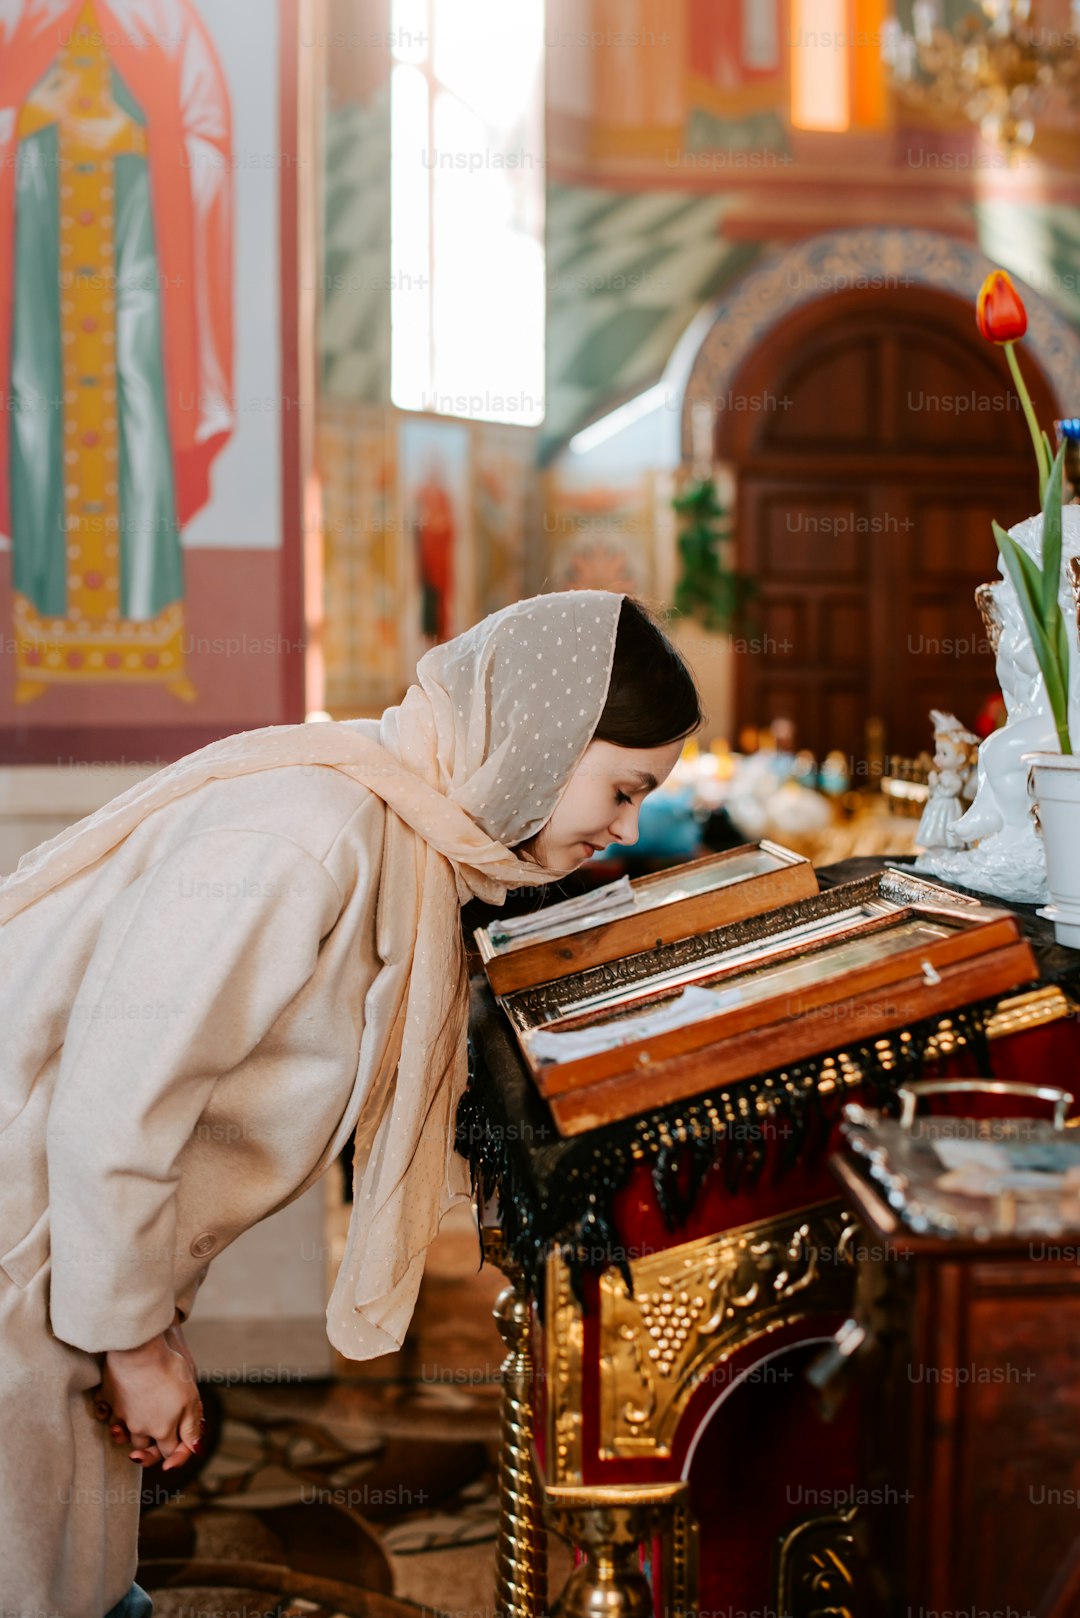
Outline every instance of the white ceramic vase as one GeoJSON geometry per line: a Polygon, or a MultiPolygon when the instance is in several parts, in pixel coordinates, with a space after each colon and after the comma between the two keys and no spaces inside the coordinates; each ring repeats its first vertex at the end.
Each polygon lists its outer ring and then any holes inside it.
{"type": "Polygon", "coordinates": [[[1033,751],[1023,756],[1029,768],[1028,793],[1034,800],[1045,855],[1047,882],[1051,903],[1037,912],[1053,922],[1057,943],[1080,950],[1080,755],[1033,751]]]}

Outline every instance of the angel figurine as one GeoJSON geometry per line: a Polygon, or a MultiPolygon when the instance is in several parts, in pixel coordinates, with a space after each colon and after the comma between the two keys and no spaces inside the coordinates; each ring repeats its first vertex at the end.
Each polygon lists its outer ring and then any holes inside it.
{"type": "Polygon", "coordinates": [[[978,738],[962,727],[956,716],[939,710],[931,710],[931,718],[934,725],[935,751],[929,777],[929,796],[916,833],[916,843],[924,849],[959,847],[963,841],[952,830],[964,811],[961,800],[969,780],[978,745],[978,738]]]}

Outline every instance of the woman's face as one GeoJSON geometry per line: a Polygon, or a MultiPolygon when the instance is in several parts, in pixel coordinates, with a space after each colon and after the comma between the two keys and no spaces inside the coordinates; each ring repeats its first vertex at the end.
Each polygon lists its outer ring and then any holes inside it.
{"type": "Polygon", "coordinates": [[[534,858],[551,870],[568,870],[592,857],[594,852],[612,843],[633,844],[637,839],[638,814],[643,798],[667,779],[682,751],[683,741],[674,741],[655,748],[633,749],[594,739],[588,746],[547,823],[528,845],[534,858]]]}

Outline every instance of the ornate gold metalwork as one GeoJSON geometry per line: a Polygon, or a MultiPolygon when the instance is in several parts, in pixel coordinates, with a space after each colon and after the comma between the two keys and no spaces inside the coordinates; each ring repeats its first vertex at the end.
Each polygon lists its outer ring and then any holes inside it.
{"type": "Polygon", "coordinates": [[[635,1296],[631,1297],[618,1270],[613,1267],[600,1280],[600,1454],[605,1458],[669,1455],[680,1416],[699,1385],[745,1344],[811,1313],[850,1310],[854,1287],[854,1268],[849,1250],[855,1219],[834,1200],[757,1224],[739,1227],[630,1261],[635,1296]]]}
{"type": "Polygon", "coordinates": [[[547,1605],[547,1539],[533,1449],[535,1426],[532,1385],[533,1367],[530,1345],[531,1303],[524,1290],[522,1273],[508,1256],[501,1229],[481,1227],[483,1257],[504,1271],[510,1283],[497,1297],[493,1314],[508,1351],[502,1366],[502,1408],[499,1462],[495,1605],[496,1618],[540,1618],[547,1605]]]}
{"type": "Polygon", "coordinates": [[[1080,557],[1073,556],[1068,559],[1067,567],[1069,580],[1074,600],[1074,615],[1077,638],[1080,642],[1080,557]]]}
{"type": "Polygon", "coordinates": [[[481,1248],[484,1262],[491,1263],[509,1277],[520,1274],[520,1270],[510,1257],[506,1245],[503,1231],[500,1226],[480,1225],[481,1248]]]}
{"type": "Polygon", "coordinates": [[[974,593],[976,604],[983,622],[992,653],[996,656],[1000,643],[1003,626],[1002,614],[996,600],[995,591],[996,586],[992,581],[978,585],[974,593]]]}
{"type": "Polygon", "coordinates": [[[649,1583],[639,1565],[638,1550],[641,1545],[659,1537],[663,1548],[659,1569],[663,1610],[668,1618],[689,1618],[698,1605],[698,1526],[689,1509],[689,1486],[684,1480],[672,1483],[594,1486],[550,1486],[545,1492],[545,1509],[553,1528],[584,1554],[584,1561],[574,1570],[551,1612],[558,1618],[593,1618],[600,1612],[607,1618],[650,1618],[655,1604],[649,1583]]]}
{"type": "Polygon", "coordinates": [[[786,1618],[856,1618],[864,1610],[859,1600],[858,1551],[852,1526],[858,1507],[852,1506],[847,1512],[816,1513],[800,1521],[783,1536],[778,1547],[775,1610],[786,1618]]]}
{"type": "Polygon", "coordinates": [[[556,1484],[580,1484],[582,1476],[582,1372],[584,1327],[580,1308],[571,1288],[568,1268],[559,1251],[555,1250],[547,1257],[545,1282],[546,1316],[545,1343],[547,1386],[547,1473],[549,1481],[556,1484]]]}
{"type": "Polygon", "coordinates": [[[699,1569],[699,1525],[689,1506],[689,1487],[687,1483],[685,1490],[672,1498],[670,1531],[663,1538],[664,1554],[662,1567],[663,1591],[671,1594],[665,1598],[672,1618],[685,1618],[696,1611],[698,1603],[699,1569]]]}
{"type": "Polygon", "coordinates": [[[1010,165],[1034,137],[1037,119],[1052,110],[1059,125],[1080,102],[1080,69],[1072,33],[1049,25],[1056,19],[1027,0],[981,0],[981,10],[969,10],[947,25],[938,20],[934,5],[913,6],[913,32],[906,32],[894,18],[882,30],[882,50],[892,69],[892,86],[906,112],[936,124],[951,123],[961,115],[977,126],[984,140],[999,145],[1010,165]]]}
{"type": "Polygon", "coordinates": [[[899,755],[888,755],[880,782],[880,790],[887,803],[889,813],[918,819],[922,814],[929,794],[928,779],[931,762],[929,754],[924,752],[915,758],[906,758],[899,755]]]}
{"type": "Polygon", "coordinates": [[[987,1021],[987,1035],[991,1040],[1017,1033],[1067,1017],[1075,1013],[1077,1008],[1067,994],[1057,986],[1048,986],[1017,996],[1011,996],[1000,1001],[987,1021]]]}
{"type": "MultiPolygon", "coordinates": [[[[582,1434],[581,1430],[583,1330],[581,1312],[571,1289],[568,1268],[557,1250],[548,1256],[546,1278],[545,1372],[547,1379],[547,1477],[558,1485],[580,1483],[582,1475],[582,1434]]],[[[1077,1008],[1061,988],[1049,986],[1001,1000],[987,1022],[987,1035],[992,1041],[1075,1014],[1077,1008]]],[[[821,1089],[856,1089],[863,1080],[862,1068],[845,1053],[822,1063],[821,1089]]],[[[946,1056],[965,1042],[948,1017],[942,1017],[930,1053],[946,1056]]],[[[723,1132],[723,1121],[714,1106],[708,1107],[719,1137],[723,1132]]],[[[666,1261],[683,1252],[679,1247],[653,1257],[652,1262],[666,1261]]],[[[768,1109],[768,1091],[755,1095],[756,1110],[768,1109]]],[[[613,1351],[602,1323],[602,1352],[613,1351]]],[[[673,1140],[686,1140],[686,1131],[674,1127],[673,1140]]],[[[737,1231],[724,1233],[727,1237],[740,1235],[737,1231]]]]}

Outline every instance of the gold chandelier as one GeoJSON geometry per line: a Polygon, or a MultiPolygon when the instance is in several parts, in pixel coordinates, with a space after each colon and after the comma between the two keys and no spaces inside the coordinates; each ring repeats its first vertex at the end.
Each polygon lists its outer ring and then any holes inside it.
{"type": "Polygon", "coordinates": [[[1071,0],[1072,29],[1065,31],[1040,25],[1034,0],[980,0],[980,10],[963,15],[950,29],[941,24],[937,0],[913,0],[911,33],[893,17],[883,29],[882,50],[897,94],[910,112],[948,119],[965,118],[976,125],[986,140],[1001,147],[1010,162],[1033,141],[1036,119],[1053,105],[1073,109],[1080,105],[1080,2],[1071,0]]]}

